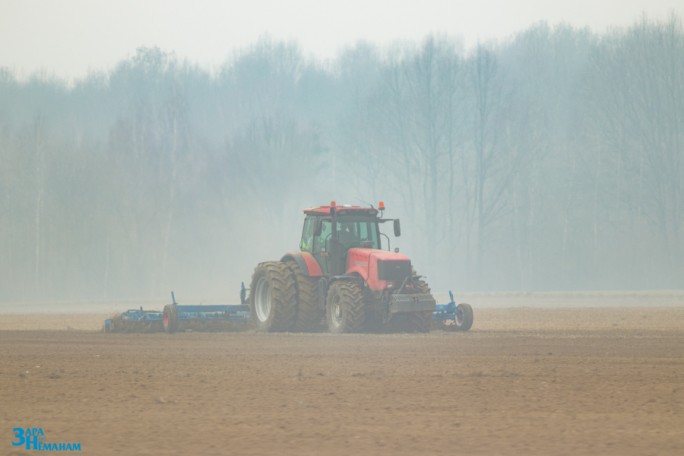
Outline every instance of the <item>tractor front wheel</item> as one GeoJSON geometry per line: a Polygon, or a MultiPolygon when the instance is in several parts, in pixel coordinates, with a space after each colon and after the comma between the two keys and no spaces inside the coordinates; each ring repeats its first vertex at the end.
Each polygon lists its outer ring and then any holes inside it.
{"type": "MultiPolygon", "coordinates": [[[[433,311],[423,311],[421,312],[416,312],[406,315],[407,320],[407,325],[406,330],[410,332],[417,332],[426,333],[431,330],[433,323],[433,311]]],[[[424,280],[420,279],[415,282],[413,288],[413,292],[423,294],[431,294],[431,290],[428,284],[424,280]]]]}
{"type": "Polygon", "coordinates": [[[333,333],[347,333],[360,331],[365,321],[365,305],[363,297],[363,289],[358,283],[350,281],[337,281],[330,285],[327,296],[326,305],[326,312],[329,331],[333,333]]]}
{"type": "Polygon", "coordinates": [[[415,312],[410,315],[410,323],[409,330],[415,332],[426,333],[430,332],[433,325],[433,312],[429,311],[425,311],[423,312],[415,312]]]}

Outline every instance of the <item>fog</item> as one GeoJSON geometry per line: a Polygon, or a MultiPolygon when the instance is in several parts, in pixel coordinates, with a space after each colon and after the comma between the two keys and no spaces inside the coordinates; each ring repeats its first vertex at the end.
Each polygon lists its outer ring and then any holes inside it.
{"type": "Polygon", "coordinates": [[[0,301],[94,299],[165,299],[171,290],[186,296],[237,297],[241,281],[248,283],[255,265],[298,248],[304,208],[331,202],[365,205],[386,202],[386,217],[401,218],[403,236],[392,240],[436,291],[512,291],[680,289],[684,287],[684,36],[680,17],[659,21],[640,19],[631,26],[596,35],[587,29],[537,24],[503,41],[465,49],[461,42],[437,35],[384,47],[360,41],[324,62],[304,54],[296,42],[262,39],[228,57],[220,70],[210,72],[161,48],[142,48],[107,72],[96,72],[70,83],[40,72],[27,79],[0,68],[0,301]]]}

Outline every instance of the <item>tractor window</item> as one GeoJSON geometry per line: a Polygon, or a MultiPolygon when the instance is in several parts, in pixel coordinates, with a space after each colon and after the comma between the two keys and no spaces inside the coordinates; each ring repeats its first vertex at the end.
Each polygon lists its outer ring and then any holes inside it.
{"type": "MultiPolygon", "coordinates": [[[[322,227],[320,236],[313,237],[313,252],[318,253],[324,251],[328,248],[327,243],[330,239],[332,234],[332,224],[330,220],[322,220],[322,227]]],[[[313,232],[313,219],[312,221],[312,234],[313,232]]]]}
{"type": "Polygon", "coordinates": [[[337,238],[339,242],[345,250],[358,245],[359,241],[358,228],[358,224],[354,222],[342,222],[337,224],[337,238]]]}
{"type": "Polygon", "coordinates": [[[300,245],[300,249],[303,251],[307,251],[311,252],[313,248],[314,219],[310,217],[307,217],[304,222],[302,237],[300,245]]]}
{"type": "Polygon", "coordinates": [[[360,222],[359,225],[359,238],[362,243],[366,242],[370,242],[370,248],[376,249],[380,249],[380,245],[378,237],[378,233],[377,224],[373,222],[360,222]]]}
{"type": "Polygon", "coordinates": [[[370,247],[374,249],[380,249],[380,243],[378,240],[378,224],[371,222],[363,222],[359,224],[359,237],[362,242],[370,242],[370,247]]]}
{"type": "Polygon", "coordinates": [[[345,249],[353,247],[363,247],[376,249],[380,248],[378,233],[377,222],[368,220],[352,220],[341,218],[338,224],[338,239],[345,249]]]}

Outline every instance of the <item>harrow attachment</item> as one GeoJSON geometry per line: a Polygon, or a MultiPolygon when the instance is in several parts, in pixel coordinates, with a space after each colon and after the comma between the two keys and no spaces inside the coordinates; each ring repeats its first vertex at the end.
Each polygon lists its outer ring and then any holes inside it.
{"type": "MultiPolygon", "coordinates": [[[[131,309],[104,321],[103,332],[163,332],[172,333],[180,331],[238,331],[248,329],[250,318],[249,308],[246,304],[236,305],[182,305],[177,303],[172,291],[172,303],[165,306],[162,311],[157,311],[138,309],[131,309]]],[[[245,302],[245,290],[243,284],[241,294],[241,301],[245,302]]]]}
{"type": "Polygon", "coordinates": [[[103,332],[159,332],[163,331],[162,318],[162,312],[159,311],[145,310],[141,307],[138,309],[129,309],[124,312],[104,321],[103,332]]]}
{"type": "Polygon", "coordinates": [[[172,292],[172,304],[166,305],[163,310],[162,315],[163,330],[168,333],[191,330],[196,331],[231,331],[246,329],[248,325],[250,315],[248,306],[244,305],[179,305],[175,300],[174,294],[172,292]]]}

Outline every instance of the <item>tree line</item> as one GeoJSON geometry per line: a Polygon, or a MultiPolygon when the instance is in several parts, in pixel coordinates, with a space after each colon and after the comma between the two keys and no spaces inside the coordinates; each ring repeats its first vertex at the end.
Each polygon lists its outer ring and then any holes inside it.
{"type": "Polygon", "coordinates": [[[639,20],[630,27],[597,35],[589,30],[539,23],[499,43],[483,43],[467,50],[458,40],[441,35],[382,48],[361,41],[340,52],[335,60],[323,62],[306,56],[296,43],[263,39],[229,57],[219,70],[211,72],[158,48],[142,48],[107,72],[95,72],[70,83],[41,72],[21,81],[8,68],[0,70],[0,300],[141,298],[163,296],[173,288],[192,294],[233,295],[258,262],[275,258],[298,245],[303,208],[327,203],[388,204],[387,216],[402,218],[404,237],[392,242],[413,258],[415,267],[438,290],[556,290],[684,288],[684,35],[680,18],[673,16],[664,21],[639,20]]]}

